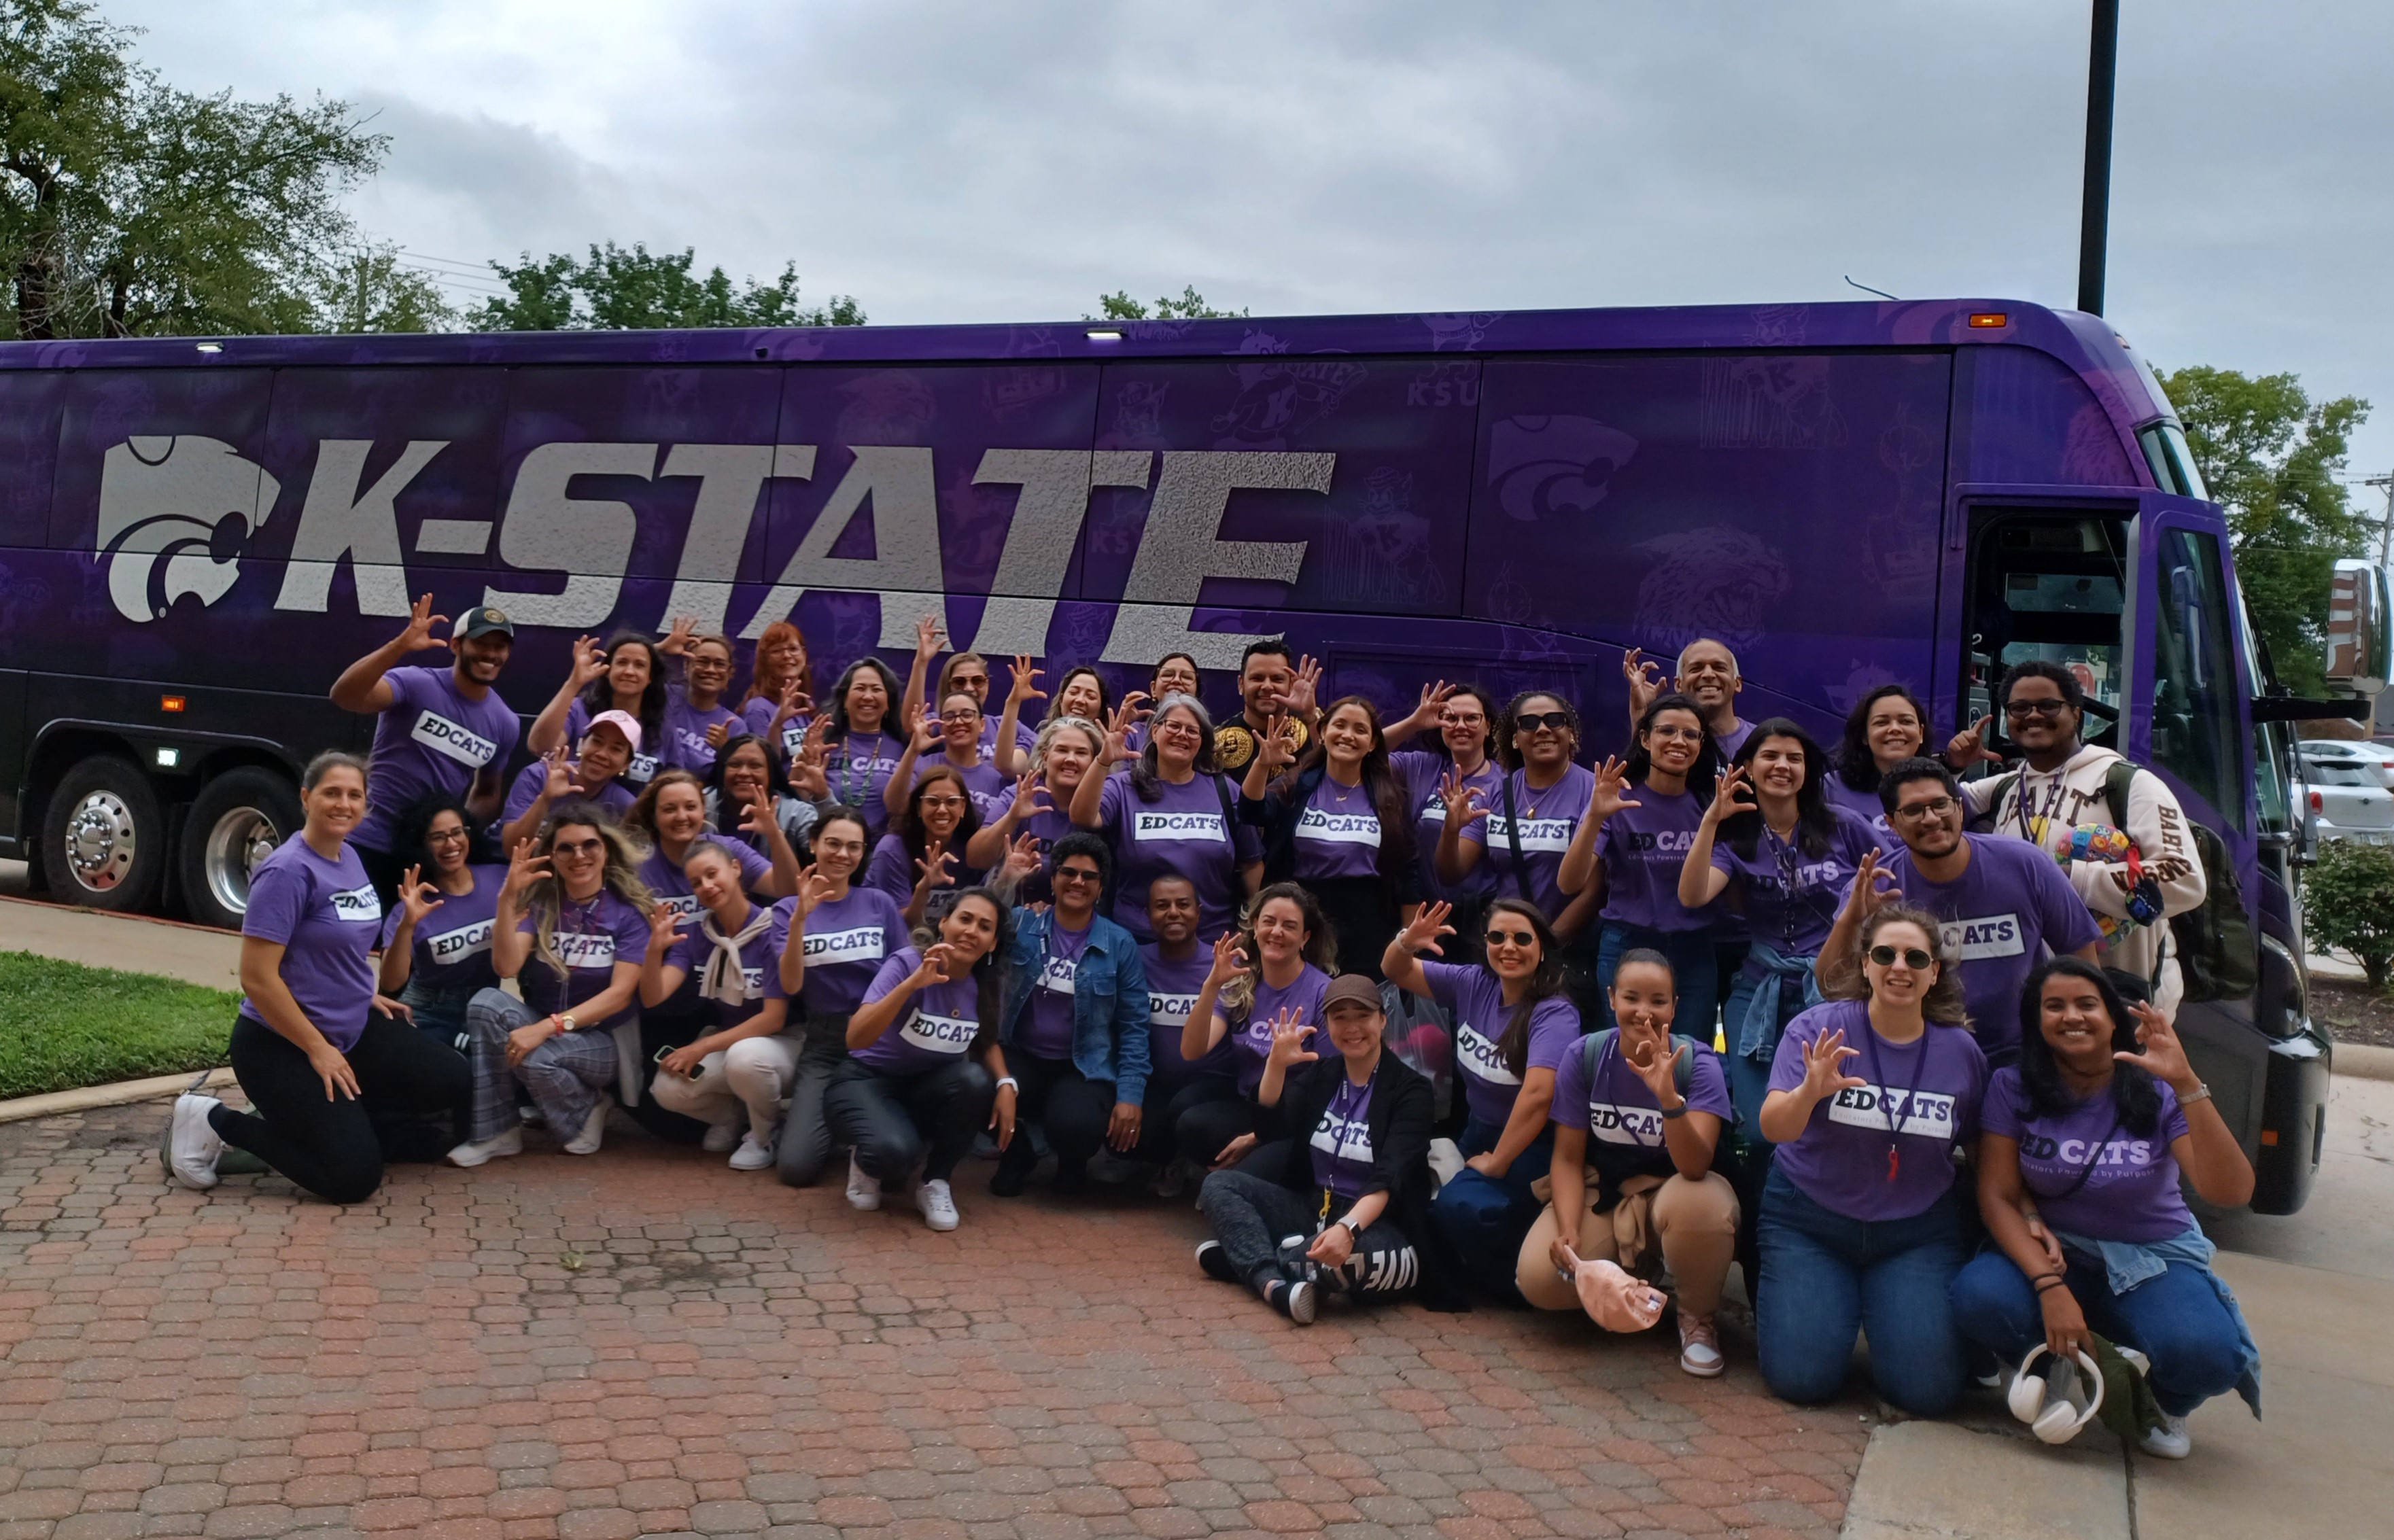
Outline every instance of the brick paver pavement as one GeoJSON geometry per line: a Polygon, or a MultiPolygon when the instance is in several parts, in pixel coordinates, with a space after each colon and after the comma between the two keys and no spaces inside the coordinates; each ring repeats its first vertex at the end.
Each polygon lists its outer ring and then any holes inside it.
{"type": "Polygon", "coordinates": [[[164,1185],[155,1154],[163,1103],[0,1127],[0,1540],[402,1532],[444,1539],[675,1533],[916,1537],[1192,1536],[1216,1532],[1451,1535],[1834,1535],[1870,1426],[1864,1403],[1797,1412],[1766,1396],[1737,1337],[1728,1377],[1705,1384],[1680,1375],[1662,1336],[1602,1341],[1584,1321],[1484,1310],[1455,1317],[1401,1306],[1293,1327],[1188,1261],[1202,1224],[1182,1202],[988,1198],[984,1165],[960,1176],[961,1231],[932,1235],[908,1205],[858,1215],[834,1185],[802,1193],[625,1130],[594,1160],[539,1152],[475,1171],[401,1166],[374,1203],[346,1209],[298,1199],[280,1178],[233,1178],[209,1195],[164,1185]]]}

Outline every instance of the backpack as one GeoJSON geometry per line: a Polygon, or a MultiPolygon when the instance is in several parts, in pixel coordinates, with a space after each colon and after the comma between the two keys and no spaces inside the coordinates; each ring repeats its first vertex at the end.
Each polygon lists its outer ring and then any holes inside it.
{"type": "MultiPolygon", "coordinates": [[[[2190,817],[2186,821],[2207,880],[2204,898],[2193,908],[2169,918],[2174,954],[2180,969],[2184,1001],[2193,1002],[2243,997],[2258,983],[2257,943],[2246,911],[2233,858],[2219,836],[2207,825],[2190,817]]],[[[2114,827],[2126,829],[2130,788],[2139,768],[2124,758],[2107,767],[2104,797],[2114,827]]],[[[2021,771],[2014,770],[1997,780],[1981,826],[1992,828],[1994,809],[2020,780],[2021,771]]]]}

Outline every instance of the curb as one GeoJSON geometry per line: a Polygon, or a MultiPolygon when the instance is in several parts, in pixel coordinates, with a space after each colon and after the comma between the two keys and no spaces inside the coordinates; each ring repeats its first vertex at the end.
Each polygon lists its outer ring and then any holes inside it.
{"type": "Polygon", "coordinates": [[[2394,1048],[2354,1043],[2337,1043],[2333,1049],[2333,1073],[2337,1075],[2381,1082],[2394,1082],[2394,1048]]]}
{"type": "Polygon", "coordinates": [[[85,905],[69,904],[46,900],[0,895],[0,904],[10,904],[37,909],[53,914],[72,915],[105,920],[123,920],[220,937],[238,937],[238,932],[196,923],[160,916],[105,910],[85,905]]]}
{"type": "MultiPolygon", "coordinates": [[[[60,1114],[139,1102],[179,1094],[191,1086],[194,1074],[185,1073],[26,1097],[0,1102],[0,1125],[60,1114]]],[[[220,1068],[208,1072],[203,1089],[216,1089],[234,1084],[230,1068],[220,1068]]],[[[2393,1059],[2394,1050],[2381,1050],[2393,1059]]]]}

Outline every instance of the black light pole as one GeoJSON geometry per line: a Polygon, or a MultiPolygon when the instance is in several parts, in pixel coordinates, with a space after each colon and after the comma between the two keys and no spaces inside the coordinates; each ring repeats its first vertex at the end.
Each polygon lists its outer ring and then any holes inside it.
{"type": "Polygon", "coordinates": [[[2098,316],[2103,311],[2119,12],[2119,0],[2093,0],[2082,217],[2082,236],[2077,308],[2098,316]]]}

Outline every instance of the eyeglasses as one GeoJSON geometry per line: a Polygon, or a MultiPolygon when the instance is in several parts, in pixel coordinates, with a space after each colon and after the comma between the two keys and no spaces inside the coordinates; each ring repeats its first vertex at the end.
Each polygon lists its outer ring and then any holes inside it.
{"type": "Polygon", "coordinates": [[[927,796],[922,798],[919,805],[925,809],[955,809],[963,807],[966,802],[966,797],[951,795],[943,796],[927,796]]]}
{"type": "Polygon", "coordinates": [[[1660,740],[1682,740],[1699,742],[1703,738],[1703,730],[1657,724],[1648,730],[1648,737],[1660,740]]]}
{"type": "Polygon", "coordinates": [[[1890,945],[1882,944],[1872,947],[1867,954],[1871,962],[1882,967],[1894,966],[1900,954],[1905,966],[1913,970],[1923,970],[1929,967],[1935,959],[1928,952],[1918,948],[1905,948],[1901,951],[1890,945]]]}
{"type": "Polygon", "coordinates": [[[1492,929],[1486,932],[1485,941],[1491,946],[1509,944],[1518,947],[1528,948],[1536,942],[1534,933],[1527,930],[1516,931],[1492,929]]]}
{"type": "Polygon", "coordinates": [[[460,828],[453,830],[432,830],[426,834],[425,840],[428,845],[441,845],[453,843],[467,843],[471,837],[467,830],[460,828]]]}
{"type": "Polygon", "coordinates": [[[1941,796],[1924,802],[1893,809],[1891,816],[1910,822],[1917,822],[1930,818],[1940,818],[1954,809],[1958,805],[1953,798],[1941,796]]]}
{"type": "Polygon", "coordinates": [[[979,719],[983,714],[977,708],[968,707],[942,711],[940,715],[940,719],[945,722],[962,722],[979,719]]]}
{"type": "Polygon", "coordinates": [[[1059,867],[1054,871],[1053,879],[1058,882],[1068,882],[1094,884],[1099,881],[1099,873],[1092,867],[1059,867]]]}
{"type": "Polygon", "coordinates": [[[1153,730],[1153,735],[1196,738],[1202,735],[1198,725],[1184,720],[1173,719],[1156,725],[1153,730]]]}
{"type": "Polygon", "coordinates": [[[2007,718],[2017,720],[2036,717],[2055,719],[2071,708],[2067,701],[2057,698],[2041,698],[2022,701],[2006,701],[2004,711],[2007,718]]]}
{"type": "Polygon", "coordinates": [[[1515,718],[1514,724],[1516,731],[1530,732],[1544,729],[1562,731],[1571,730],[1573,725],[1572,714],[1563,709],[1549,712],[1522,714],[1515,718]]]}
{"type": "Polygon", "coordinates": [[[598,854],[603,850],[605,842],[601,839],[595,838],[583,841],[557,841],[552,848],[552,854],[559,856],[581,857],[598,854]]]}

